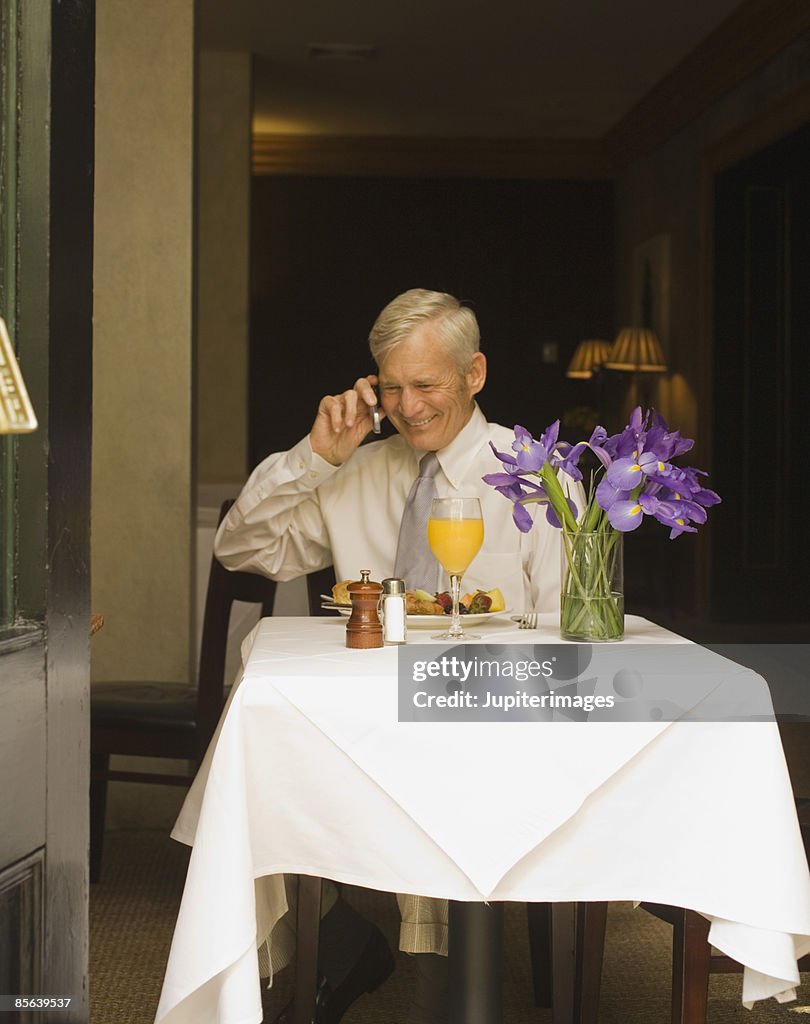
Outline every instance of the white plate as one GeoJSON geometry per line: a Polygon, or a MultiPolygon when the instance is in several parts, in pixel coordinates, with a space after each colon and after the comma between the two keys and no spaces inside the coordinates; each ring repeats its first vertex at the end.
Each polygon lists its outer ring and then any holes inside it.
{"type": "MultiPolygon", "coordinates": [[[[431,628],[445,626],[449,629],[452,618],[450,614],[443,615],[427,614],[418,615],[410,614],[406,616],[407,625],[412,628],[431,628]]],[[[508,616],[512,610],[507,608],[502,611],[461,615],[461,622],[462,628],[466,625],[472,626],[479,625],[499,616],[508,616]]],[[[327,605],[323,604],[323,608],[339,612],[341,616],[348,617],[351,613],[351,608],[346,606],[327,605]]]]}

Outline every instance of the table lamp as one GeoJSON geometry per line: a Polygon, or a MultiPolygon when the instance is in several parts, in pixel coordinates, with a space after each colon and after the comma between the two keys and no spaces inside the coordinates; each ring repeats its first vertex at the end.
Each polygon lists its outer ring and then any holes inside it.
{"type": "Polygon", "coordinates": [[[604,365],[611,351],[611,346],[610,342],[598,339],[587,339],[579,342],[566,371],[566,377],[580,379],[590,379],[599,368],[604,365]]]}
{"type": "Polygon", "coordinates": [[[652,404],[651,388],[649,384],[649,374],[666,372],[667,367],[660,341],[654,331],[648,328],[626,327],[620,330],[613,344],[609,356],[604,365],[610,369],[633,374],[633,390],[632,405],[640,404],[646,408],[652,404]]]}
{"type": "Polygon", "coordinates": [[[609,355],[604,364],[606,368],[635,373],[644,373],[665,372],[667,368],[660,341],[654,331],[648,328],[626,327],[621,329],[612,345],[609,355]]]}

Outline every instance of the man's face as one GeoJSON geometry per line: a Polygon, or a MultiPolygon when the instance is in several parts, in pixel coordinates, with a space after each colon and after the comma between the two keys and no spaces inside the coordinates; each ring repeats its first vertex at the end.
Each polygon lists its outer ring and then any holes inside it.
{"type": "Polygon", "coordinates": [[[482,353],[475,354],[468,374],[460,377],[454,360],[430,323],[426,322],[388,353],[379,367],[379,381],[381,401],[385,413],[410,446],[419,451],[437,451],[448,445],[468,422],[473,412],[475,395],[482,389],[486,376],[486,360],[482,353]]]}

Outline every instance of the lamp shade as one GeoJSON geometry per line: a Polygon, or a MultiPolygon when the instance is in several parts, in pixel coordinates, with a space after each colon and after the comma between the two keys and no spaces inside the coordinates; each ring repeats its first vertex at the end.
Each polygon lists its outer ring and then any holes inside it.
{"type": "Polygon", "coordinates": [[[667,368],[660,342],[655,332],[647,328],[626,327],[619,332],[612,346],[609,356],[604,365],[610,369],[633,372],[665,372],[667,368]]]}
{"type": "Polygon", "coordinates": [[[595,339],[588,339],[580,342],[577,347],[566,371],[566,376],[581,379],[587,379],[592,377],[595,370],[605,363],[611,351],[611,344],[607,341],[595,339]]]}

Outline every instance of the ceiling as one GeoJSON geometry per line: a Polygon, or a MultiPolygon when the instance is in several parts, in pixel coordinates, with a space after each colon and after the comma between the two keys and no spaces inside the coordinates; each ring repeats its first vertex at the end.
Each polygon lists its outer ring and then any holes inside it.
{"type": "Polygon", "coordinates": [[[202,48],[254,52],[254,130],[296,134],[588,139],[601,137],[738,6],[740,0],[685,0],[678,4],[637,0],[499,0],[496,6],[486,0],[300,0],[292,3],[265,0],[199,0],[199,41],[202,48]],[[372,44],[376,49],[371,59],[333,61],[309,57],[310,44],[372,44]]]}

